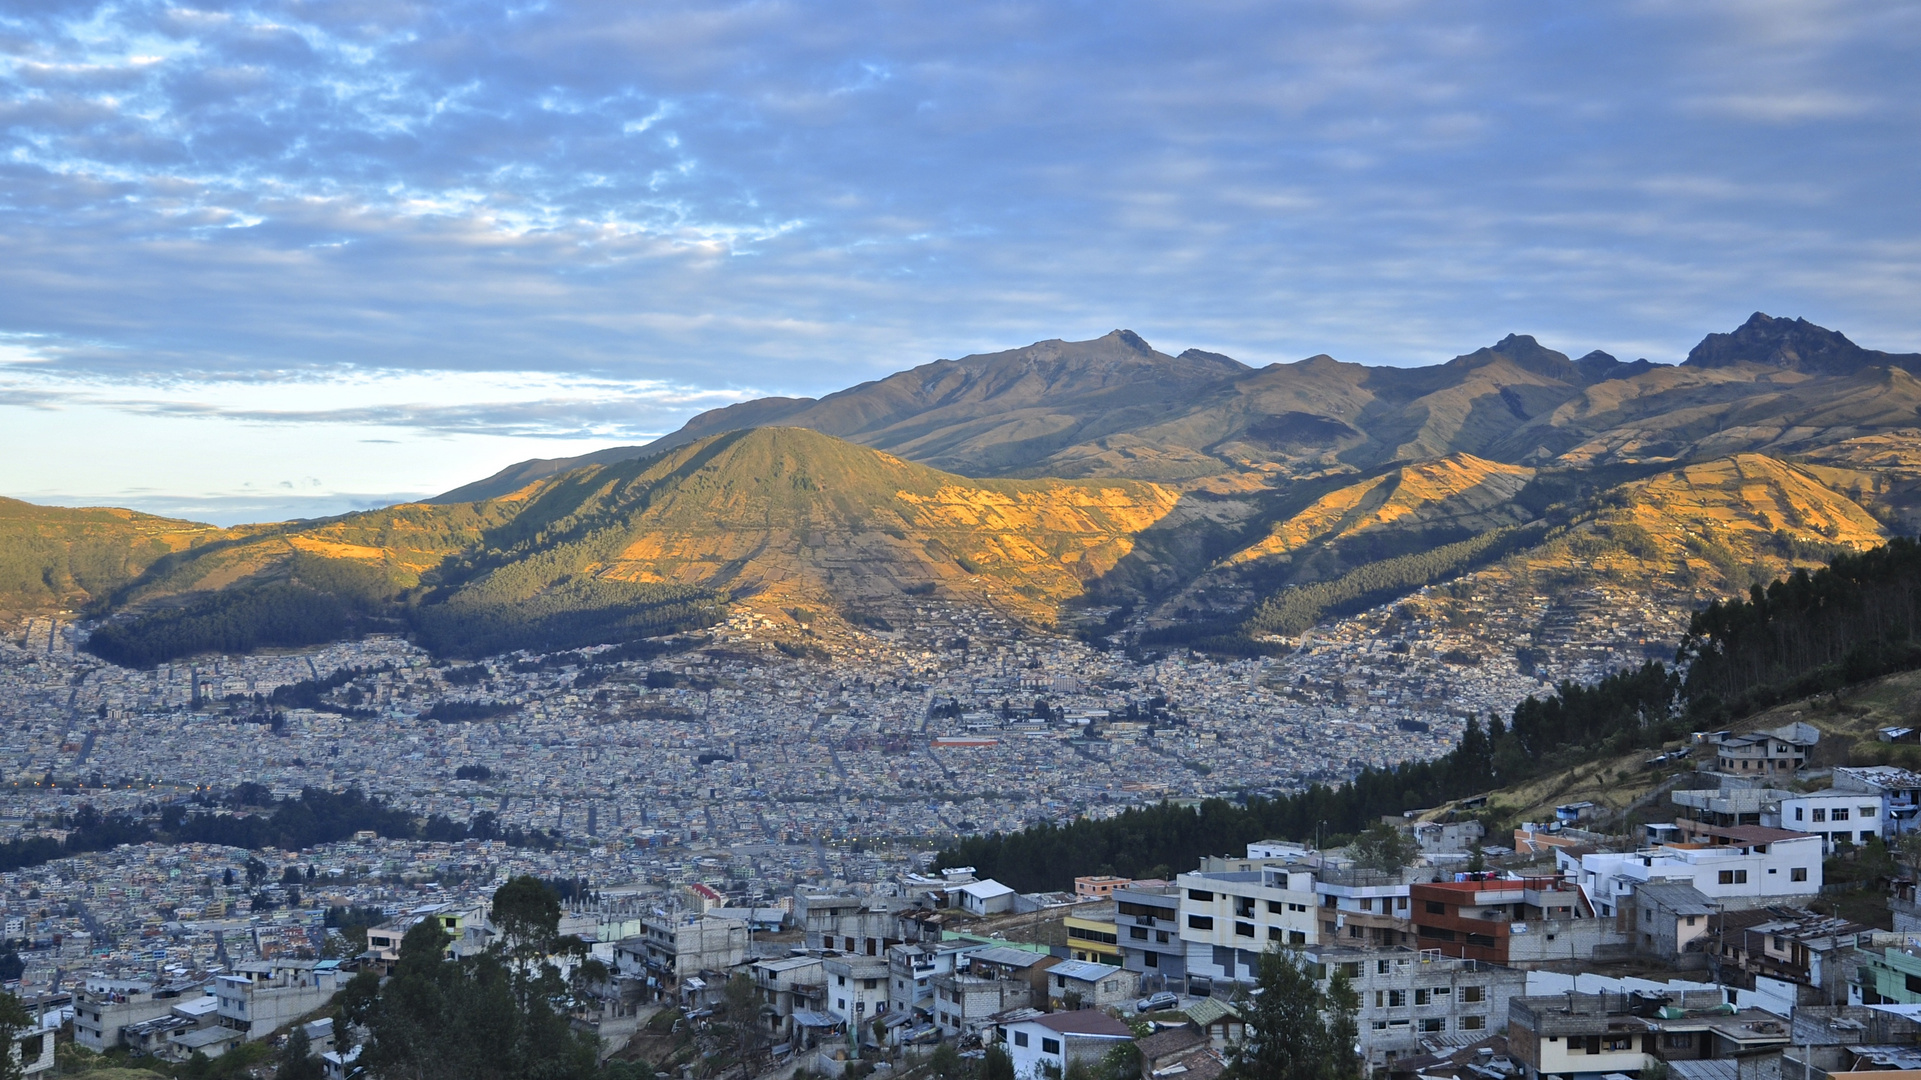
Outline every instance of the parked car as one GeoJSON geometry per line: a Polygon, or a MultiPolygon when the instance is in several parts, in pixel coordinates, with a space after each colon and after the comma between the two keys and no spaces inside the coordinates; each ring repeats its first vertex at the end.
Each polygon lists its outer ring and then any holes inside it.
{"type": "Polygon", "coordinates": [[[1172,992],[1162,991],[1136,1001],[1136,1013],[1144,1013],[1175,1008],[1178,1004],[1178,996],[1172,992]]]}

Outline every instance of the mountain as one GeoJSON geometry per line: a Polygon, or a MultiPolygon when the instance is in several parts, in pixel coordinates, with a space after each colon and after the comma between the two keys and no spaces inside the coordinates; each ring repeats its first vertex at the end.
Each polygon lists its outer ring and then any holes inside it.
{"type": "Polygon", "coordinates": [[[1364,367],[1323,356],[1255,369],[1210,352],[1161,353],[1130,331],[932,363],[818,399],[765,399],[703,414],[656,444],[522,463],[430,502],[317,520],[219,529],[116,511],[70,511],[0,503],[0,530],[13,529],[0,609],[18,612],[84,605],[110,620],[96,640],[130,663],[206,648],[296,644],[378,627],[406,629],[443,654],[570,648],[712,625],[729,606],[752,605],[787,648],[838,647],[850,626],[890,626],[931,596],[991,609],[1036,627],[1074,624],[1089,607],[1113,613],[1090,636],[1145,633],[1137,640],[1242,651],[1271,649],[1325,620],[1457,579],[1509,609],[1604,585],[1676,605],[1702,601],[1921,524],[1921,383],[1901,355],[1867,352],[1819,326],[1759,314],[1732,334],[1710,335],[1681,366],[1625,362],[1596,351],[1574,360],[1521,334],[1425,368],[1364,367]]]}
{"type": "Polygon", "coordinates": [[[179,645],[299,644],[363,627],[407,627],[442,654],[473,655],[527,648],[546,651],[670,632],[719,622],[725,601],[747,601],[830,637],[850,623],[886,626],[932,594],[991,607],[1044,626],[1097,580],[1112,589],[1134,578],[1191,574],[1194,566],[1179,565],[1182,534],[1205,520],[1179,508],[1180,492],[1136,481],[976,480],[949,474],[804,429],[760,428],[709,437],[642,459],[579,468],[532,483],[505,497],[470,503],[398,506],[317,521],[235,529],[118,587],[97,608],[118,612],[104,640],[112,658],[153,663],[179,645]]]}
{"type": "Polygon", "coordinates": [[[1921,355],[1864,351],[1840,334],[1806,322],[1756,314],[1731,334],[1709,334],[1681,366],[1623,362],[1598,350],[1575,360],[1520,334],[1427,368],[1367,367],[1320,356],[1256,369],[1199,349],[1168,356],[1126,329],[1086,342],[1043,341],[1020,349],[935,362],[820,398],[770,398],[703,413],[651,445],[614,448],[581,458],[525,462],[433,500],[454,502],[498,495],[569,468],[647,456],[715,433],[771,424],[812,429],[939,468],[974,476],[1124,477],[1172,483],[1253,470],[1293,479],[1463,453],[1515,465],[1543,466],[1691,460],[1743,452],[1794,453],[1916,422],[1921,406],[1921,355]]]}
{"type": "Polygon", "coordinates": [[[1727,334],[1710,334],[1690,352],[1685,364],[1698,367],[1722,368],[1744,363],[1771,366],[1809,374],[1848,376],[1868,367],[1897,367],[1913,373],[1921,371],[1921,354],[1893,354],[1861,348],[1840,333],[1816,325],[1804,319],[1773,318],[1757,311],[1739,329],[1727,334]]]}

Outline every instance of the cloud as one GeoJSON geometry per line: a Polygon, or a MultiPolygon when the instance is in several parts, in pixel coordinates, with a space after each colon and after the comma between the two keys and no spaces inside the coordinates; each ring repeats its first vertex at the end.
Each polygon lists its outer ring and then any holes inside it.
{"type": "MultiPolygon", "coordinates": [[[[1890,152],[1916,136],[1921,16],[1911,5],[1753,0],[1554,9],[1511,2],[1122,5],[1093,18],[1074,6],[741,3],[337,4],[261,0],[183,8],[154,0],[85,1],[0,11],[0,344],[30,353],[38,382],[7,374],[6,402],[41,411],[101,407],[126,416],[272,426],[302,440],[367,427],[418,437],[641,438],[751,388],[816,394],[930,359],[1124,327],[1264,363],[1325,352],[1363,362],[1430,363],[1522,329],[1563,336],[1569,346],[1670,359],[1759,306],[1806,315],[1878,342],[1921,344],[1921,317],[1909,301],[1920,281],[1910,163],[1890,152]],[[312,387],[361,372],[440,373],[431,393],[315,405],[312,387]],[[506,401],[489,381],[537,376],[552,383],[506,401]]],[[[364,490],[407,485],[367,476],[364,490]]]]}

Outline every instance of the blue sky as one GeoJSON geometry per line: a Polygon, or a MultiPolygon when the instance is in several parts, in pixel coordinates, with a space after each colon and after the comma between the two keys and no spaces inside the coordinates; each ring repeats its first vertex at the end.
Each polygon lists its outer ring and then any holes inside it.
{"type": "Polygon", "coordinates": [[[1874,348],[1921,349],[1921,5],[1760,0],[1688,3],[747,4],[274,2],[195,7],[16,0],[0,9],[0,478],[0,492],[46,501],[109,502],[224,520],[325,512],[445,489],[517,460],[647,439],[703,408],[766,393],[817,394],[929,360],[1129,327],[1167,351],[1200,346],[1258,364],[1324,352],[1361,363],[1430,364],[1520,331],[1575,355],[1592,348],[1673,363],[1706,332],[1730,329],[1755,310],[1814,319],[1874,348]]]}

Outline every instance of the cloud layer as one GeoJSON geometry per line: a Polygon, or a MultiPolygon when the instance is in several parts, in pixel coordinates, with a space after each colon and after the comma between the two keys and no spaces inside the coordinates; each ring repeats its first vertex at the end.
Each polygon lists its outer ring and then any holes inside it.
{"type": "Polygon", "coordinates": [[[1755,309],[1814,318],[1879,348],[1921,347],[1918,117],[1921,10],[1911,5],[1735,0],[1694,5],[1354,2],[1020,5],[532,3],[523,6],[289,1],[192,6],[16,2],[0,12],[0,335],[35,371],[0,387],[0,406],[73,401],[152,416],[201,404],[234,422],[333,436],[330,423],[439,437],[463,431],[527,438],[630,439],[749,389],[814,394],[937,357],[1130,326],[1162,345],[1211,347],[1256,363],[1325,351],[1365,363],[1429,363],[1520,330],[1564,348],[1668,359],[1755,309]],[[433,395],[319,415],[310,388],[378,373],[439,372],[433,395]],[[489,398],[490,379],[539,377],[574,389],[512,403],[489,398]],[[278,388],[221,405],[223,385],[278,388]]]}

